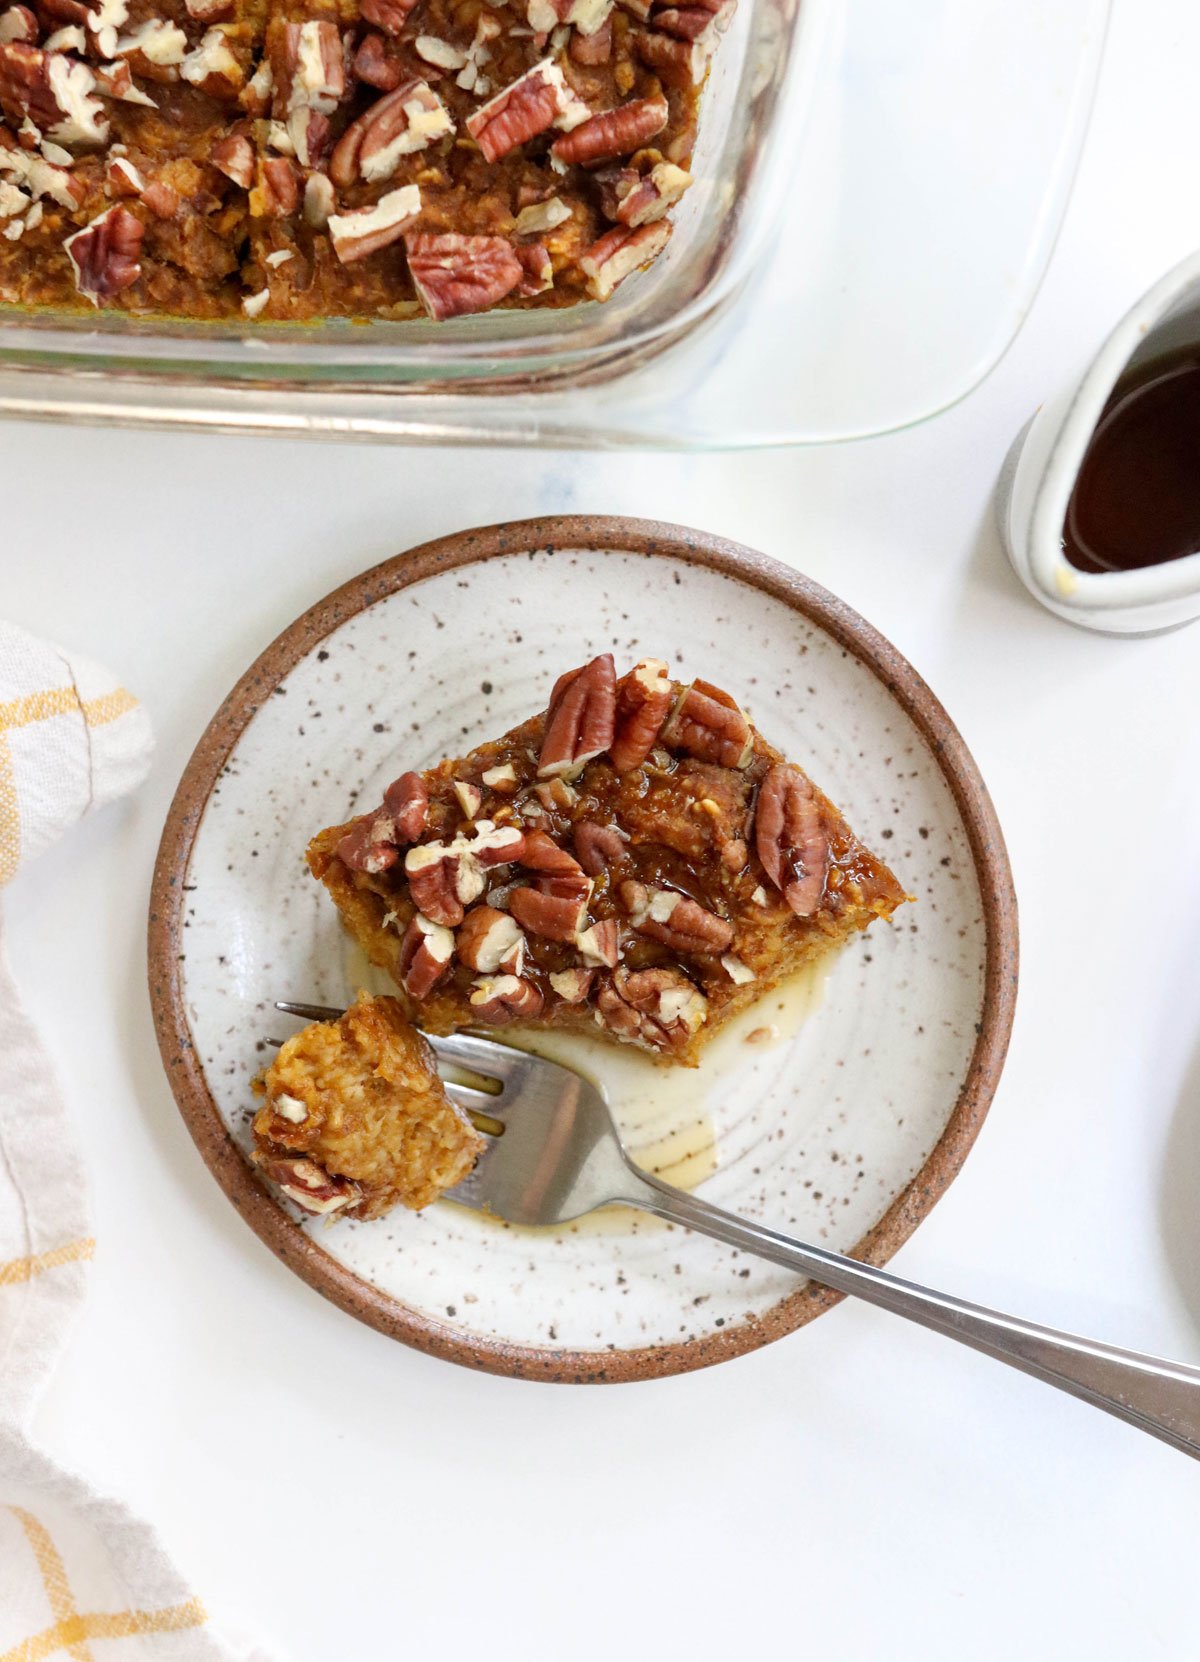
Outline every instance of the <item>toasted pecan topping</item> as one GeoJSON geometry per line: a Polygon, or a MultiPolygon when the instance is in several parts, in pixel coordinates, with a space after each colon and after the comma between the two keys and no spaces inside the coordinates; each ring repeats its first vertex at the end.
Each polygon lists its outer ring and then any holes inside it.
{"type": "Polygon", "coordinates": [[[63,245],[74,267],[76,284],[80,294],[97,306],[136,283],[142,274],[139,259],[144,233],[142,222],[124,206],[117,205],[103,213],[82,230],[67,239],[63,245]]]}
{"type": "Polygon", "coordinates": [[[519,287],[525,279],[524,268],[510,242],[499,236],[466,236],[455,233],[416,233],[405,236],[409,269],[420,300],[431,317],[438,320],[487,310],[519,287]]]}
{"type": "Polygon", "coordinates": [[[426,997],[448,969],[454,956],[455,936],[450,930],[418,912],[409,924],[402,941],[398,967],[399,980],[405,991],[416,1000],[426,997]]]}
{"type": "Polygon", "coordinates": [[[759,792],[755,817],[755,845],[759,857],[773,885],[783,893],[792,912],[803,919],[818,909],[824,892],[829,860],[829,841],[812,783],[795,767],[778,763],[766,774],[759,792]]]}
{"type": "Polygon", "coordinates": [[[606,652],[581,668],[564,674],[553,687],[546,717],[545,732],[538,763],[538,778],[573,777],[580,773],[589,761],[608,750],[613,741],[616,700],[615,670],[612,655],[606,652]]]}
{"type": "Polygon", "coordinates": [[[552,147],[552,155],[562,163],[589,166],[605,160],[632,154],[666,126],[669,114],[667,100],[660,98],[633,100],[619,107],[593,116],[556,140],[552,147]]]}

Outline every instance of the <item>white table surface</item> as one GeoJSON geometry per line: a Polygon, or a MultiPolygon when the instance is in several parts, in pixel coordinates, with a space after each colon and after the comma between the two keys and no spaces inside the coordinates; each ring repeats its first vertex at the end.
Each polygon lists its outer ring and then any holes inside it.
{"type": "Polygon", "coordinates": [[[91,1173],[99,1243],[87,1307],[39,1418],[39,1434],[155,1518],[215,1615],[256,1628],[281,1658],[522,1656],[787,1655],[828,1658],[1195,1657],[1197,1469],[1182,1456],[1052,1391],[872,1309],[845,1305],[793,1337],[730,1365],[666,1382],[582,1390],[485,1378],[415,1354],[346,1318],[291,1276],[243,1225],[205,1170],[176,1113],[157,1058],[145,991],[143,933],[150,868],[165,809],[190,749],[221,696],[259,648],[300,609],[367,563],[470,523],[569,509],[651,515],[727,533],[807,572],[864,611],[925,673],[974,748],[1006,829],[1023,915],[1023,982],[1011,1056],[989,1120],[960,1179],[895,1262],[909,1276],[1114,1340],[1200,1361],[1200,722],[1200,633],[1118,642],[1075,632],[1035,608],[1007,569],[990,521],[989,491],[1010,438],[1038,400],[1075,370],[1134,295],[1200,240],[1200,151],[1193,108],[1200,18],[1190,0],[1117,0],[1108,57],[1079,183],[1049,276],[1021,338],[988,382],[956,410],[912,432],[857,445],[729,459],[442,453],[7,426],[0,431],[6,485],[0,595],[3,613],[108,661],[151,708],[160,739],[155,773],[135,800],[93,818],[5,895],[15,972],[60,1067],[91,1173]]]}

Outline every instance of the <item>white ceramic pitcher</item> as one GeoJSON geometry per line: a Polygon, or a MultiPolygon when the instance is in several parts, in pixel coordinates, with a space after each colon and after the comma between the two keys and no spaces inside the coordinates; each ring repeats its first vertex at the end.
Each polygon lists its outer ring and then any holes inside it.
{"type": "Polygon", "coordinates": [[[999,529],[1013,567],[1034,596],[1058,616],[1095,631],[1130,635],[1158,633],[1200,617],[1200,552],[1141,569],[1098,573],[1082,572],[1065,558],[1062,533],[1069,501],[1093,431],[1116,382],[1130,369],[1194,343],[1200,346],[1200,252],[1182,261],[1137,302],[1107,338],[1079,383],[1041,407],[1016,440],[1003,469],[995,498],[999,529]]]}

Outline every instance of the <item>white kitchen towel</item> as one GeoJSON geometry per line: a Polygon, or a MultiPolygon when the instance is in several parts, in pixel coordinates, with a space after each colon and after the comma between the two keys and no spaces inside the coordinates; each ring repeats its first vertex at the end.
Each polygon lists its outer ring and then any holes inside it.
{"type": "MultiPolygon", "coordinates": [[[[94,1248],[83,1174],[54,1070],[17,996],[0,932],[0,1662],[29,1662],[62,1657],[77,1662],[224,1662],[254,1654],[215,1637],[200,1603],[146,1524],[35,1446],[28,1432],[35,1401],[57,1362],[68,1324],[85,1290],[86,1267],[94,1248]]],[[[102,668],[0,621],[0,886],[86,813],[132,789],[146,775],[153,746],[149,722],[137,701],[102,668]]]]}

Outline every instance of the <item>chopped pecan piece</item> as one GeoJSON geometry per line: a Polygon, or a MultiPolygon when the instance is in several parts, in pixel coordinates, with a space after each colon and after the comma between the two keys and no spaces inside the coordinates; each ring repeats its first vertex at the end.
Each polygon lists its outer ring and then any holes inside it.
{"type": "MultiPolygon", "coordinates": [[[[735,9],[734,0],[727,0],[706,22],[695,36],[682,38],[660,30],[658,15],[651,19],[651,31],[636,33],[633,43],[636,54],[646,65],[654,70],[665,84],[678,87],[699,85],[705,78],[720,35],[728,25],[735,9]]],[[[699,20],[685,17],[684,10],[671,8],[667,15],[681,31],[699,20]]]]}
{"type": "Polygon", "coordinates": [[[582,927],[593,885],[576,860],[543,831],[526,833],[521,863],[538,874],[534,886],[514,888],[507,899],[511,912],[527,930],[544,938],[562,942],[574,942],[582,927]]]}
{"type": "Polygon", "coordinates": [[[495,977],[481,977],[474,984],[469,996],[469,1002],[478,1019],[491,1023],[534,1019],[541,1013],[544,1001],[541,992],[530,982],[514,975],[502,975],[495,977]]]}
{"type": "Polygon", "coordinates": [[[25,5],[15,5],[0,13],[0,43],[5,44],[15,42],[33,45],[37,43],[39,36],[39,26],[34,13],[25,5]]]}
{"type": "Polygon", "coordinates": [[[347,868],[371,874],[377,874],[389,869],[398,862],[399,853],[395,843],[393,822],[385,815],[372,814],[364,816],[351,831],[341,838],[336,848],[337,856],[347,868]]]}
{"type": "Polygon", "coordinates": [[[511,794],[517,788],[517,777],[514,765],[510,762],[482,772],[482,783],[489,789],[499,794],[511,794]]]}
{"type": "Polygon", "coordinates": [[[257,166],[257,182],[249,197],[250,213],[258,218],[288,217],[296,212],[300,198],[299,176],[293,163],[288,157],[260,157],[257,166]]]}
{"type": "Polygon", "coordinates": [[[428,792],[422,776],[414,771],[408,771],[400,776],[387,787],[384,796],[384,807],[393,820],[395,840],[407,843],[414,841],[428,824],[428,792]]]}
{"type": "Polygon", "coordinates": [[[93,70],[97,91],[100,95],[119,101],[152,108],[156,108],[155,101],[134,83],[131,69],[127,61],[115,61],[95,66],[93,70]]]}
{"type": "Polygon", "coordinates": [[[709,683],[698,680],[691,684],[677,705],[663,731],[664,742],[702,760],[733,769],[741,769],[748,765],[753,753],[753,740],[749,724],[740,708],[729,694],[709,683]]]}
{"type": "Polygon", "coordinates": [[[251,117],[260,118],[266,115],[271,106],[274,89],[274,73],[269,59],[264,58],[244,88],[239,96],[239,104],[251,117]]]}
{"type": "Polygon", "coordinates": [[[479,865],[465,848],[432,841],[409,850],[405,858],[405,870],[413,900],[423,914],[436,923],[454,928],[463,921],[465,908],[483,891],[484,882],[479,865]]]}
{"type": "Polygon", "coordinates": [[[666,245],[671,235],[671,224],[664,219],[633,229],[618,227],[608,232],[589,248],[580,261],[580,266],[588,280],[588,293],[597,300],[605,300],[628,275],[652,262],[666,245]]]}
{"type": "Polygon", "coordinates": [[[538,778],[562,777],[571,778],[579,774],[588,762],[608,750],[613,740],[616,702],[615,671],[612,654],[597,655],[588,665],[562,675],[553,688],[546,715],[544,735],[538,762],[538,778]]]}
{"type": "Polygon", "coordinates": [[[144,232],[142,222],[125,207],[118,205],[109,209],[65,241],[63,246],[73,264],[77,290],[96,306],[133,285],[142,276],[139,258],[144,232]]]}
{"type": "Polygon", "coordinates": [[[329,136],[328,119],[347,92],[345,56],[337,24],[326,19],[272,25],[267,38],[274,85],[273,113],[285,122],[298,160],[305,168],[318,162],[329,136]]]}
{"type": "Polygon", "coordinates": [[[330,1174],[306,1156],[276,1156],[259,1154],[256,1158],[266,1176],[280,1187],[283,1193],[304,1210],[317,1215],[326,1215],[356,1204],[362,1196],[359,1185],[344,1177],[330,1174]]]}
{"type": "Polygon", "coordinates": [[[757,853],[773,885],[782,892],[793,914],[805,919],[818,909],[824,892],[829,860],[829,841],[812,785],[798,769],[785,764],[775,764],[766,775],[759,790],[755,819],[755,842],[757,853]]]}
{"type": "Polygon", "coordinates": [[[620,895],[633,925],[639,932],[668,946],[678,952],[699,953],[721,953],[731,945],[734,933],[732,925],[687,896],[666,889],[649,887],[633,880],[627,880],[621,884],[620,895]]]}
{"type": "Polygon", "coordinates": [[[211,27],[206,32],[198,46],[188,53],[180,65],[180,77],[190,85],[198,87],[211,98],[234,98],[240,92],[245,82],[245,75],[241,64],[229,46],[226,31],[219,27],[211,27]]]}
{"type": "Polygon", "coordinates": [[[416,4],[416,0],[363,0],[361,11],[364,20],[376,26],[386,35],[394,37],[399,35],[403,28],[408,15],[416,4]]]}
{"type": "Polygon", "coordinates": [[[392,178],[403,157],[424,149],[437,140],[452,133],[455,126],[442,102],[424,80],[411,80],[376,101],[346,131],[334,149],[330,164],[330,176],[337,187],[348,188],[359,177],[374,184],[392,178]]]}
{"type": "Polygon", "coordinates": [[[580,820],[573,826],[573,839],[577,857],[583,871],[594,878],[601,876],[613,865],[625,857],[627,851],[628,835],[614,825],[602,825],[580,820]]]}
{"type": "Polygon", "coordinates": [[[207,25],[227,20],[234,14],[234,0],[186,0],[186,8],[190,17],[207,25]]]}
{"type": "Polygon", "coordinates": [[[624,188],[617,186],[614,216],[619,223],[636,227],[661,219],[692,184],[692,175],[669,161],[656,164],[645,177],[635,176],[624,188]]]}
{"type": "Polygon", "coordinates": [[[303,213],[306,223],[316,229],[325,229],[336,206],[336,195],[329,177],[321,172],[310,175],[305,184],[303,213]]]}
{"type": "Polygon", "coordinates": [[[631,154],[666,126],[669,114],[668,103],[664,98],[631,100],[622,106],[592,116],[555,141],[551,148],[551,155],[561,163],[588,166],[610,159],[631,154]]]}
{"type": "Polygon", "coordinates": [[[528,140],[556,125],[566,131],[588,119],[590,112],[569,88],[560,68],[548,57],[533,67],[467,118],[467,127],[488,162],[497,161],[528,140]]]}
{"type": "Polygon", "coordinates": [[[476,825],[476,836],[469,846],[473,855],[482,867],[487,869],[525,859],[527,839],[525,833],[517,826],[497,826],[487,820],[479,820],[476,825]]]}
{"type": "Polygon", "coordinates": [[[516,297],[525,298],[544,292],[553,286],[553,266],[549,255],[543,244],[533,243],[517,247],[515,252],[523,273],[522,279],[513,292],[516,297]]]}
{"type": "Polygon", "coordinates": [[[216,142],[211,153],[211,160],[216,168],[241,188],[249,190],[253,184],[255,159],[253,146],[250,139],[245,133],[234,132],[224,136],[216,142]]]}
{"type": "Polygon", "coordinates": [[[411,921],[403,938],[397,967],[400,982],[406,992],[415,1000],[426,997],[449,967],[454,955],[456,937],[450,930],[418,912],[411,921]]]}
{"type": "Polygon", "coordinates": [[[419,186],[406,185],[385,195],[373,206],[329,216],[328,229],[335,252],[344,265],[356,262],[392,244],[403,236],[406,226],[420,213],[421,203],[419,186]]]}
{"type": "Polygon", "coordinates": [[[576,944],[586,963],[595,966],[616,967],[620,957],[620,929],[616,918],[609,918],[580,931],[576,939],[576,944]]]}
{"type": "Polygon", "coordinates": [[[518,212],[514,228],[517,235],[538,235],[554,229],[572,217],[572,210],[556,195],[547,200],[528,204],[518,212]]]}
{"type": "Polygon", "coordinates": [[[671,706],[673,691],[666,664],[660,660],[646,659],[638,663],[619,683],[617,690],[613,741],[609,748],[614,771],[621,773],[642,766],[656,743],[671,706]]]}
{"type": "Polygon", "coordinates": [[[181,200],[177,192],[163,180],[153,180],[147,184],[141,193],[141,200],[154,216],[162,220],[171,220],[178,214],[181,204],[181,200]]]}
{"type": "Polygon", "coordinates": [[[595,969],[572,968],[567,970],[551,973],[549,977],[551,988],[562,1001],[568,1004],[578,1004],[584,1002],[587,998],[596,975],[595,969]]]}
{"type": "Polygon", "coordinates": [[[597,1020],[614,1032],[655,1051],[666,1052],[683,1048],[696,1030],[707,1019],[707,1001],[688,979],[674,970],[662,968],[633,972],[620,967],[601,983],[596,997],[597,1020]]]}
{"type": "Polygon", "coordinates": [[[519,924],[507,914],[486,904],[474,907],[466,916],[457,934],[457,951],[460,958],[467,966],[481,973],[493,974],[502,969],[519,976],[523,967],[525,939],[519,924]]]}
{"type": "Polygon", "coordinates": [[[512,914],[527,931],[545,939],[566,943],[574,942],[581,929],[585,917],[589,888],[580,889],[571,879],[543,879],[534,887],[517,887],[510,892],[508,903],[512,914]]]}
{"type": "Polygon", "coordinates": [[[416,38],[415,49],[418,55],[431,66],[446,72],[461,70],[468,62],[468,54],[440,37],[428,35],[421,35],[416,38]]]}
{"type": "Polygon", "coordinates": [[[383,38],[380,34],[372,32],[364,36],[356,51],[353,62],[354,75],[361,81],[385,92],[395,91],[404,78],[403,68],[398,60],[388,57],[383,38]]]}
{"type": "Polygon", "coordinates": [[[524,269],[511,244],[503,237],[418,233],[405,237],[410,272],[419,297],[429,315],[439,321],[455,316],[484,311],[514,291],[524,281],[524,269]]]}
{"type": "Polygon", "coordinates": [[[60,143],[74,145],[96,145],[105,142],[109,127],[100,102],[93,95],[97,84],[89,67],[65,55],[48,52],[17,41],[0,44],[0,110],[16,125],[29,118],[42,132],[60,143]]]}
{"type": "Polygon", "coordinates": [[[109,161],[105,176],[105,182],[108,193],[115,197],[134,198],[140,196],[146,187],[144,179],[136,167],[125,158],[120,157],[109,161]]]}
{"type": "Polygon", "coordinates": [[[568,48],[571,59],[581,65],[591,67],[607,63],[611,59],[613,34],[611,20],[607,17],[597,30],[589,35],[577,30],[572,36],[568,48]]]}
{"type": "Polygon", "coordinates": [[[183,62],[188,50],[187,36],[178,25],[160,18],[152,18],[143,22],[129,35],[117,40],[112,56],[130,59],[139,73],[164,83],[176,80],[178,68],[183,62]]]}

